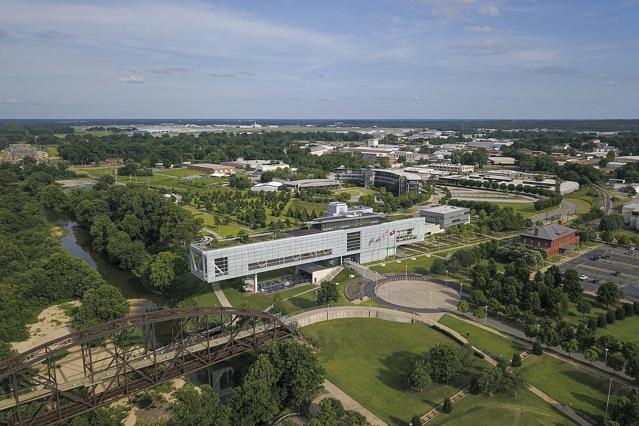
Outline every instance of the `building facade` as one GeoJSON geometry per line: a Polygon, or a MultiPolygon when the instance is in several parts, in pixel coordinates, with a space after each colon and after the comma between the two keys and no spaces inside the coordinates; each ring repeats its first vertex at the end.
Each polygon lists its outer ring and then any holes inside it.
{"type": "Polygon", "coordinates": [[[364,226],[323,232],[310,230],[306,233],[300,231],[300,235],[284,238],[220,248],[209,248],[202,244],[195,243],[190,245],[189,256],[191,272],[200,279],[208,283],[235,278],[253,276],[257,282],[257,274],[273,270],[313,263],[322,263],[328,266],[341,264],[345,259],[360,263],[365,263],[382,259],[395,254],[398,246],[424,240],[425,224],[423,218],[411,218],[395,221],[379,223],[364,226]]]}
{"type": "Polygon", "coordinates": [[[348,182],[357,184],[366,188],[373,187],[384,187],[394,195],[399,196],[409,192],[420,192],[422,188],[422,179],[420,175],[399,170],[387,169],[357,169],[353,170],[341,169],[336,170],[336,178],[342,182],[348,182]]]}
{"type": "Polygon", "coordinates": [[[529,230],[521,234],[522,242],[526,244],[544,249],[549,257],[557,255],[561,252],[573,249],[578,245],[580,240],[576,230],[559,224],[550,224],[541,226],[534,226],[529,230]]]}
{"type": "Polygon", "coordinates": [[[446,205],[439,205],[433,207],[421,209],[420,212],[420,216],[424,218],[427,223],[437,224],[443,229],[453,226],[470,223],[470,216],[468,208],[446,205]]]}
{"type": "Polygon", "coordinates": [[[639,199],[633,199],[623,205],[622,210],[622,214],[625,226],[635,231],[639,230],[639,199]]]}

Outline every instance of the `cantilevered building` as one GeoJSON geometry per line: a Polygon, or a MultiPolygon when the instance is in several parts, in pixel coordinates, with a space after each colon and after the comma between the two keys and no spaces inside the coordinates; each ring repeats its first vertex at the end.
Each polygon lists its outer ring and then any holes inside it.
{"type": "Polygon", "coordinates": [[[423,218],[414,218],[392,221],[381,218],[379,214],[366,211],[352,212],[344,214],[328,215],[319,222],[315,221],[309,222],[307,229],[301,229],[288,232],[284,238],[265,241],[242,244],[219,248],[210,247],[203,243],[190,244],[190,267],[193,274],[202,280],[210,283],[240,277],[253,277],[257,286],[257,274],[273,270],[314,263],[327,267],[340,265],[347,260],[359,263],[365,263],[382,259],[395,254],[398,246],[424,240],[426,225],[423,218]],[[328,226],[331,221],[335,222],[334,226],[328,226]]]}

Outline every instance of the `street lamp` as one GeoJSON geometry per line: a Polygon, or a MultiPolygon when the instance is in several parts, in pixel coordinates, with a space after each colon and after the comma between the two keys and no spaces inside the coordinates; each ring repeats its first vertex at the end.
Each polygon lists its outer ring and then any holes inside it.
{"type": "Polygon", "coordinates": [[[487,304],[485,307],[486,312],[485,317],[485,324],[487,324],[488,307],[488,306],[487,304]]]}
{"type": "Polygon", "coordinates": [[[605,412],[607,413],[608,411],[609,403],[611,392],[612,381],[613,381],[612,377],[611,376],[609,384],[609,388],[607,398],[606,407],[605,412]]]}
{"type": "Polygon", "coordinates": [[[536,324],[537,328],[537,336],[539,336],[540,330],[540,324],[536,324]]]}
{"type": "Polygon", "coordinates": [[[609,348],[605,348],[605,357],[604,362],[607,362],[607,357],[609,350],[609,348]]]}
{"type": "Polygon", "coordinates": [[[460,284],[459,297],[460,302],[462,298],[463,288],[463,282],[464,281],[460,280],[460,284]]]}
{"type": "Polygon", "coordinates": [[[448,283],[448,269],[446,269],[446,276],[445,283],[446,287],[448,286],[447,281],[448,283]]]}

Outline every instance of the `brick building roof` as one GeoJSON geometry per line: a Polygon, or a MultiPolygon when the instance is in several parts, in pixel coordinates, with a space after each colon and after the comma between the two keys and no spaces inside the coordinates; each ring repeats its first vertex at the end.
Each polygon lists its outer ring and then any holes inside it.
{"type": "Polygon", "coordinates": [[[572,234],[576,232],[575,229],[558,224],[551,224],[547,225],[539,226],[535,225],[529,230],[520,234],[523,236],[553,241],[558,239],[564,236],[572,234]]]}

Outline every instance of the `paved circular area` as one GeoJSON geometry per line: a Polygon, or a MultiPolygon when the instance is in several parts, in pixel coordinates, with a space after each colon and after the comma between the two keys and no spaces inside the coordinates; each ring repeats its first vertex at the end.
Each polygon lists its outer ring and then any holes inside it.
{"type": "Polygon", "coordinates": [[[379,284],[375,289],[375,294],[377,298],[391,305],[407,308],[420,311],[428,311],[455,310],[459,297],[458,290],[447,286],[443,283],[433,281],[411,280],[407,280],[391,281],[379,284]]]}

